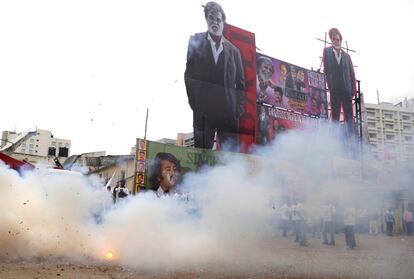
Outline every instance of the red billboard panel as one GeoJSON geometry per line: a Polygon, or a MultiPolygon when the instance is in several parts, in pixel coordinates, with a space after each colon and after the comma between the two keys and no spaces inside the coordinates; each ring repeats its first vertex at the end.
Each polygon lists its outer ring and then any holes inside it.
{"type": "Polygon", "coordinates": [[[288,130],[295,129],[308,129],[317,130],[323,123],[327,123],[327,119],[314,116],[307,115],[268,105],[258,105],[258,144],[266,144],[270,142],[277,136],[288,130]]]}

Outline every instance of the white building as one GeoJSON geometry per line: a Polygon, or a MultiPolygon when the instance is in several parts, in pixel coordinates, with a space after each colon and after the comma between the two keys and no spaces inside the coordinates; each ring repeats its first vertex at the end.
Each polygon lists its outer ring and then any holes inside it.
{"type": "Polygon", "coordinates": [[[51,132],[46,130],[37,129],[36,131],[30,132],[22,132],[20,133],[8,131],[3,131],[2,135],[1,148],[3,150],[10,147],[13,152],[20,154],[34,155],[44,157],[50,156],[57,157],[67,158],[70,154],[71,140],[55,138],[51,132]]]}
{"type": "Polygon", "coordinates": [[[375,157],[382,161],[392,160],[399,161],[410,161],[414,160],[414,106],[410,106],[410,104],[414,104],[414,99],[410,99],[395,105],[388,103],[373,104],[365,103],[366,120],[368,135],[368,139],[364,139],[369,143],[370,150],[375,157]]]}

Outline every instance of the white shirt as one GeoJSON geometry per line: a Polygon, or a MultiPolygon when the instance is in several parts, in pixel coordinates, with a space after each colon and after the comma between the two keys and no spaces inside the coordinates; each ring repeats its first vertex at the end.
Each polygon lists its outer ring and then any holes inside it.
{"type": "Polygon", "coordinates": [[[344,218],[344,225],[353,226],[357,225],[356,224],[356,212],[355,208],[349,208],[349,209],[345,211],[344,218]]]}
{"type": "Polygon", "coordinates": [[[281,217],[282,220],[288,220],[290,219],[291,211],[291,207],[286,204],[283,204],[280,209],[281,217]]]}
{"type": "Polygon", "coordinates": [[[332,205],[325,205],[323,206],[322,217],[323,221],[328,222],[329,222],[333,221],[335,212],[335,207],[332,205]]]}
{"type": "Polygon", "coordinates": [[[336,58],[338,64],[340,64],[341,58],[341,56],[342,50],[339,50],[339,55],[338,53],[333,47],[333,51],[335,55],[335,59],[336,58]]]}
{"type": "Polygon", "coordinates": [[[223,51],[223,39],[221,36],[220,45],[218,49],[216,49],[216,43],[211,37],[209,33],[208,34],[207,38],[210,42],[214,59],[215,63],[216,64],[217,64],[220,53],[223,51]]]}

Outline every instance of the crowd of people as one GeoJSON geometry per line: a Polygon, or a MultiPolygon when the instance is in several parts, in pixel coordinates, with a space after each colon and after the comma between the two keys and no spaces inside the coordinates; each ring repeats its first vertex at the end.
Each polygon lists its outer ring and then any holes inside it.
{"type": "MultiPolygon", "coordinates": [[[[316,237],[320,239],[323,245],[336,245],[335,237],[338,233],[343,232],[345,237],[345,241],[347,248],[353,250],[358,245],[354,233],[368,233],[374,235],[384,233],[389,236],[393,235],[396,219],[397,211],[390,207],[383,210],[379,208],[367,209],[363,209],[352,206],[343,206],[331,201],[327,201],[317,206],[306,205],[301,199],[291,201],[287,199],[279,206],[275,208],[278,214],[278,223],[283,237],[294,236],[294,241],[303,246],[308,246],[307,236],[316,237]]],[[[404,232],[411,237],[413,229],[413,212],[414,208],[412,204],[408,203],[405,207],[402,216],[404,232]]]]}

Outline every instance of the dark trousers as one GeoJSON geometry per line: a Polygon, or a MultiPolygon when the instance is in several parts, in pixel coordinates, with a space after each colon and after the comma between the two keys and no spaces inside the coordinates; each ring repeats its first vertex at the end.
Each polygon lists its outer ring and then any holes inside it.
{"type": "Polygon", "coordinates": [[[335,230],[334,226],[334,222],[330,221],[324,221],[323,224],[323,242],[324,244],[328,244],[335,245],[335,239],[334,234],[335,230]],[[328,236],[327,238],[328,233],[330,237],[330,241],[328,243],[328,236]]]}
{"type": "Polygon", "coordinates": [[[346,130],[347,134],[352,134],[353,132],[353,115],[352,100],[351,93],[341,90],[331,90],[331,97],[332,117],[332,121],[337,122],[339,122],[340,113],[341,109],[341,105],[342,105],[344,116],[346,130]]]}
{"type": "Polygon", "coordinates": [[[306,222],[304,220],[300,220],[298,221],[297,222],[298,230],[297,239],[300,245],[305,246],[303,245],[307,245],[306,232],[306,222]]]}
{"type": "Polygon", "coordinates": [[[347,247],[353,249],[357,246],[356,245],[354,230],[354,226],[350,225],[345,225],[344,230],[345,228],[345,238],[347,247]]]}
{"type": "Polygon", "coordinates": [[[412,234],[412,222],[406,222],[406,229],[407,235],[411,236],[412,234]]]}
{"type": "Polygon", "coordinates": [[[214,144],[214,138],[217,131],[217,139],[222,147],[224,146],[226,150],[236,151],[239,143],[239,136],[238,121],[234,120],[234,116],[228,115],[227,117],[222,115],[213,116],[203,115],[198,115],[194,114],[194,120],[193,124],[194,132],[194,139],[195,147],[198,148],[212,149],[214,144]]]}
{"type": "Polygon", "coordinates": [[[289,228],[289,225],[290,221],[288,220],[282,220],[281,222],[283,234],[283,237],[286,237],[287,236],[287,232],[289,228]]]}
{"type": "Polygon", "coordinates": [[[386,222],[386,232],[388,236],[392,236],[393,230],[393,222],[386,222]]]}

